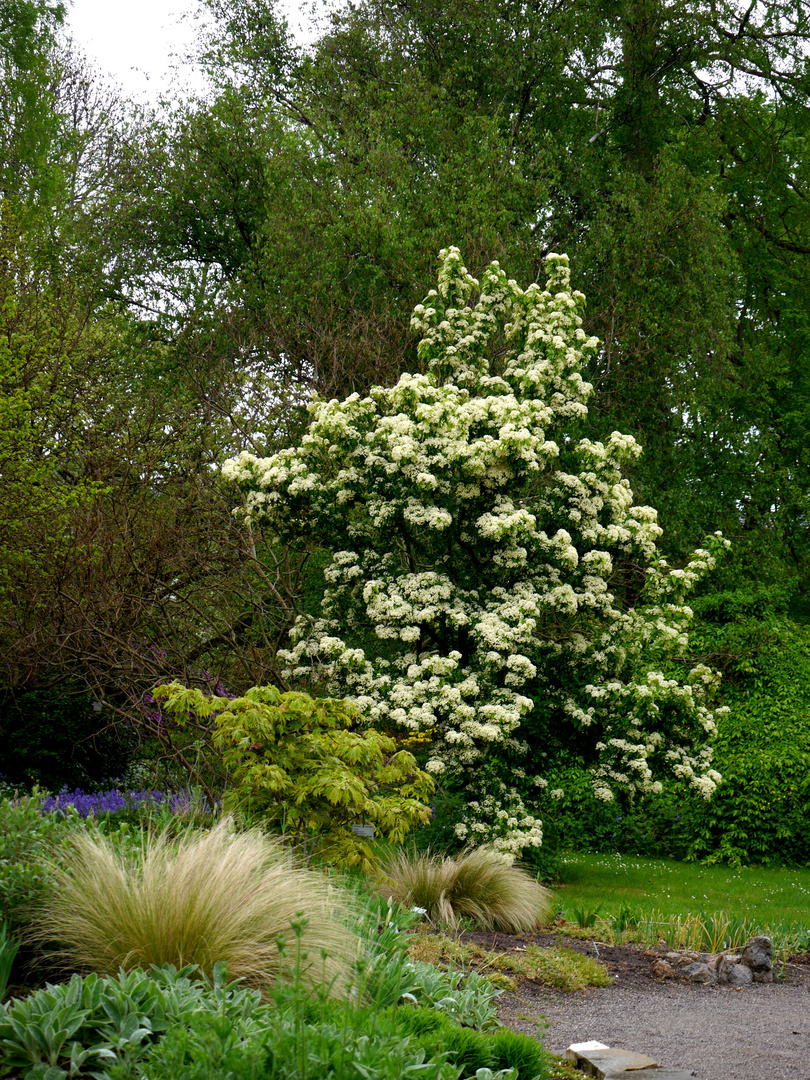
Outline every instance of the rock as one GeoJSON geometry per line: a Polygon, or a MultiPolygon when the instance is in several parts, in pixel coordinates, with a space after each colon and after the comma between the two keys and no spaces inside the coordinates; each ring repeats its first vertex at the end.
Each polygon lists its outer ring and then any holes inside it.
{"type": "Polygon", "coordinates": [[[568,1061],[576,1062],[579,1055],[589,1051],[610,1049],[607,1045],[592,1039],[591,1041],[573,1044],[567,1048],[565,1056],[568,1061]]]}
{"type": "Polygon", "coordinates": [[[758,936],[750,939],[746,944],[740,957],[741,963],[751,970],[754,982],[769,983],[773,981],[772,948],[771,940],[764,936],[758,936]]]}
{"type": "Polygon", "coordinates": [[[729,966],[728,973],[728,984],[736,988],[750,986],[754,977],[751,971],[746,965],[740,964],[735,964],[729,966]]]}
{"type": "Polygon", "coordinates": [[[717,977],[714,971],[712,971],[706,963],[692,962],[680,972],[681,975],[688,978],[693,982],[706,984],[717,982],[717,977]]]}
{"type": "Polygon", "coordinates": [[[577,1053],[575,1064],[578,1069],[599,1080],[618,1074],[622,1075],[628,1080],[639,1070],[651,1068],[658,1072],[656,1062],[645,1055],[631,1051],[615,1048],[607,1049],[582,1051],[577,1053]]]}
{"type": "Polygon", "coordinates": [[[713,958],[714,966],[719,983],[737,987],[751,985],[750,969],[746,965],[741,965],[739,956],[726,953],[722,953],[713,958]]]}
{"type": "Polygon", "coordinates": [[[635,1070],[630,1073],[625,1072],[606,1075],[605,1080],[694,1080],[694,1073],[681,1070],[676,1070],[656,1068],[645,1068],[639,1070],[635,1070]]]}
{"type": "Polygon", "coordinates": [[[718,981],[722,984],[738,987],[750,986],[753,978],[750,968],[739,962],[740,957],[721,954],[718,958],[717,968],[716,969],[718,981]]]}
{"type": "Polygon", "coordinates": [[[670,978],[674,977],[674,971],[670,963],[663,959],[658,958],[652,965],[652,971],[655,976],[659,978],[670,978]]]}

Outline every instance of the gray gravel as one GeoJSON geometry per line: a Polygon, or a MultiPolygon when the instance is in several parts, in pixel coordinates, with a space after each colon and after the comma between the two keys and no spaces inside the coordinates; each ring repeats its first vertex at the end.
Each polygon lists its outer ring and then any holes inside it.
{"type": "Polygon", "coordinates": [[[610,1046],[639,1051],[655,1059],[659,1066],[689,1070],[700,1080],[810,1080],[810,994],[806,985],[757,985],[744,990],[665,983],[652,984],[648,989],[622,988],[619,981],[609,988],[567,993],[539,988],[513,995],[503,1002],[502,1018],[511,1028],[535,1035],[537,1030],[532,1021],[543,1015],[549,1026],[544,1040],[550,1052],[562,1054],[571,1043],[597,1040],[610,1046]]]}

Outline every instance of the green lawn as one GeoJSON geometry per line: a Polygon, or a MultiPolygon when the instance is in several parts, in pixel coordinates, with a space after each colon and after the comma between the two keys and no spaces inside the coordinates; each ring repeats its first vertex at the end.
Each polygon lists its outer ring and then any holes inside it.
{"type": "Polygon", "coordinates": [[[782,948],[805,949],[810,941],[810,869],[782,869],[751,867],[741,869],[618,855],[571,855],[564,857],[556,904],[567,923],[577,923],[612,932],[614,936],[637,928],[642,939],[671,938],[679,929],[706,927],[704,945],[735,941],[742,936],[767,932],[782,948]]]}

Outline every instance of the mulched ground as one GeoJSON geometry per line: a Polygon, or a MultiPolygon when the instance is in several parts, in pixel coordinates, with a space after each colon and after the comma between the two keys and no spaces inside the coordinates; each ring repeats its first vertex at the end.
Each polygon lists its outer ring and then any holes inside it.
{"type": "MultiPolygon", "coordinates": [[[[608,971],[616,980],[616,985],[640,990],[660,988],[662,984],[675,981],[683,985],[692,985],[701,991],[706,988],[683,979],[660,979],[653,974],[652,966],[656,959],[663,957],[670,950],[664,945],[651,950],[636,944],[612,945],[595,940],[582,940],[557,933],[539,932],[528,935],[512,935],[488,932],[464,932],[459,935],[461,940],[500,952],[520,951],[530,943],[546,949],[561,946],[596,958],[605,965],[608,971]]],[[[791,955],[778,981],[782,985],[802,985],[810,988],[810,953],[791,955]]],[[[523,980],[520,987],[523,993],[531,990],[531,980],[523,980]]],[[[779,974],[779,963],[775,967],[775,974],[779,974]]]]}

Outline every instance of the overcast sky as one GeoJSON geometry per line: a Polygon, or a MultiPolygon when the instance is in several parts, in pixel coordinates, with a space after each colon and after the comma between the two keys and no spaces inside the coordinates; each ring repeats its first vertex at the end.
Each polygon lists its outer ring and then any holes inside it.
{"type": "MultiPolygon", "coordinates": [[[[203,6],[195,0],[68,0],[67,30],[80,49],[97,69],[122,87],[126,95],[148,96],[154,100],[163,92],[179,90],[183,81],[191,79],[195,89],[201,89],[201,83],[189,69],[174,76],[171,67],[182,58],[195,39],[197,23],[193,17],[203,6]]],[[[290,0],[282,4],[292,28],[296,28],[303,2],[290,0]]]]}
{"type": "Polygon", "coordinates": [[[176,54],[183,54],[195,38],[195,22],[191,18],[181,21],[183,14],[189,16],[198,11],[200,6],[195,0],[73,0],[69,0],[66,20],[68,33],[94,66],[104,75],[108,75],[129,95],[156,97],[172,87],[171,67],[176,54]]]}

